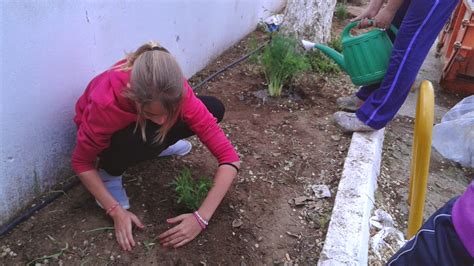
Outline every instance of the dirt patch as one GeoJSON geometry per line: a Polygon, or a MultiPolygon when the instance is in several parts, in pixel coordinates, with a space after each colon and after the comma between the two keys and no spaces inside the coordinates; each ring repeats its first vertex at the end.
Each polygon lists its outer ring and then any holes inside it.
{"type": "MultiPolygon", "coordinates": [[[[243,162],[241,171],[225,199],[216,212],[207,230],[201,234],[191,243],[179,249],[165,249],[159,246],[156,236],[168,228],[164,219],[183,213],[175,203],[175,195],[168,185],[184,167],[189,167],[196,177],[205,176],[212,177],[217,165],[213,157],[196,139],[192,140],[194,148],[191,154],[182,158],[158,159],[142,163],[128,170],[124,176],[126,188],[131,200],[131,211],[138,215],[146,225],[144,230],[134,232],[138,245],[131,253],[121,252],[110,229],[113,224],[82,186],[78,186],[39,212],[1,239],[0,245],[13,251],[17,256],[7,254],[0,259],[0,264],[22,264],[47,255],[54,255],[36,262],[47,264],[76,264],[86,265],[109,264],[204,264],[277,264],[289,261],[315,265],[322,247],[331,212],[334,197],[327,199],[315,199],[309,186],[315,184],[327,184],[334,196],[336,191],[343,163],[350,140],[350,135],[344,135],[331,123],[330,116],[336,110],[335,99],[353,89],[346,77],[308,73],[299,77],[291,88],[279,99],[267,97],[262,93],[266,87],[264,76],[257,67],[247,61],[236,66],[209,82],[200,89],[199,94],[216,96],[223,101],[226,107],[225,118],[221,125],[236,147],[243,162]],[[311,197],[300,206],[295,206],[291,200],[301,196],[311,197]],[[243,223],[237,228],[232,226],[233,221],[238,219],[243,223]]],[[[249,37],[240,42],[191,79],[194,84],[249,51],[249,37]]],[[[260,42],[267,37],[257,31],[256,36],[260,42]]]]}

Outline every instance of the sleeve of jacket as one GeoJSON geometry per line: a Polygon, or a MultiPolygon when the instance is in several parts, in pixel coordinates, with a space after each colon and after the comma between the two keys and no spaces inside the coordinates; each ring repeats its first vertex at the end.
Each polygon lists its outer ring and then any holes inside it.
{"type": "Polygon", "coordinates": [[[126,126],[117,114],[120,112],[115,105],[111,105],[103,106],[97,103],[89,103],[83,112],[82,121],[78,129],[77,134],[76,145],[72,157],[72,169],[78,174],[89,170],[94,169],[94,163],[99,153],[108,147],[109,147],[112,135],[117,131],[126,126]]]}
{"type": "Polygon", "coordinates": [[[201,141],[210,151],[216,158],[220,164],[222,163],[239,161],[238,155],[233,146],[217,123],[217,119],[211,114],[201,100],[198,99],[187,82],[185,82],[186,94],[187,94],[183,105],[182,115],[184,120],[193,132],[198,136],[201,141]]]}

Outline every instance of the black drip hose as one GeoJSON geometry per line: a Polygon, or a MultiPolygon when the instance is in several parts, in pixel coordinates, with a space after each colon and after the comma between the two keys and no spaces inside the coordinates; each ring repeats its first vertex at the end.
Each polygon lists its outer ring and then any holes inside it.
{"type": "Polygon", "coordinates": [[[80,183],[79,178],[74,178],[64,185],[61,191],[55,191],[40,200],[42,202],[35,204],[31,208],[27,209],[14,219],[5,225],[0,228],[0,237],[6,234],[16,226],[20,223],[26,220],[35,213],[68,191],[73,187],[80,183]]]}
{"type": "MultiPolygon", "coordinates": [[[[56,199],[75,186],[80,183],[79,178],[73,178],[72,180],[64,185],[61,191],[57,191],[53,192],[41,200],[41,202],[28,209],[27,209],[18,216],[8,223],[0,228],[0,237],[5,235],[16,226],[30,217],[36,212],[43,208],[56,199]]],[[[194,91],[198,91],[200,87],[218,75],[235,65],[243,61],[264,47],[269,41],[267,41],[261,45],[256,49],[250,52],[233,62],[227,65],[221,69],[209,76],[196,85],[193,89],[194,91]]]]}
{"type": "Polygon", "coordinates": [[[200,87],[212,79],[226,70],[239,63],[243,61],[264,47],[268,42],[268,41],[258,47],[254,50],[250,52],[233,62],[225,66],[203,80],[195,86],[194,86],[193,90],[196,91],[198,91],[200,87]]]}

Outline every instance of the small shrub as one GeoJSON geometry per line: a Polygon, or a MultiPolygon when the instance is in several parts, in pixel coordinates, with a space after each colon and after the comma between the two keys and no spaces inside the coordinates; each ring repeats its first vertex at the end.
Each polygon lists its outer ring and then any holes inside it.
{"type": "Polygon", "coordinates": [[[183,206],[191,211],[197,210],[206,196],[213,184],[212,180],[208,178],[204,177],[200,178],[199,180],[195,180],[192,178],[190,169],[186,168],[181,171],[181,172],[170,185],[173,187],[177,194],[177,203],[183,206]]]}
{"type": "Polygon", "coordinates": [[[318,50],[308,51],[307,55],[309,59],[311,66],[311,67],[314,72],[323,73],[339,73],[340,69],[338,65],[331,59],[330,59],[320,51],[318,50]]]}
{"type": "Polygon", "coordinates": [[[327,44],[335,50],[341,53],[343,49],[342,45],[342,41],[340,37],[333,37],[327,44]]]}
{"type": "MultiPolygon", "coordinates": [[[[259,42],[254,32],[249,39],[247,52],[251,52],[256,50],[259,46],[259,42]]],[[[249,62],[253,64],[257,64],[259,61],[260,51],[257,51],[249,57],[249,62]]]]}
{"type": "Polygon", "coordinates": [[[295,75],[310,68],[307,58],[297,50],[297,40],[292,37],[288,37],[278,34],[274,34],[271,42],[265,47],[261,58],[265,75],[268,84],[269,96],[280,96],[283,88],[292,78],[295,75]]]}
{"type": "Polygon", "coordinates": [[[346,4],[342,3],[337,3],[336,6],[334,14],[336,18],[340,21],[342,21],[348,18],[348,12],[346,4]]]}
{"type": "MultiPolygon", "coordinates": [[[[325,54],[318,50],[312,50],[307,53],[312,70],[319,73],[340,73],[341,71],[340,67],[331,59],[326,56],[325,54]]],[[[335,50],[341,53],[342,51],[342,42],[340,37],[334,37],[328,42],[328,46],[332,47],[335,50]]]]}

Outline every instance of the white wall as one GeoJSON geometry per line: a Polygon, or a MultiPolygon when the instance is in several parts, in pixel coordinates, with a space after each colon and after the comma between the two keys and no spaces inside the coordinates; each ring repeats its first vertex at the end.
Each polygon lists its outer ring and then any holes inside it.
{"type": "Polygon", "coordinates": [[[125,51],[131,51],[148,40],[158,40],[174,54],[188,77],[203,68],[206,64],[255,28],[259,18],[282,7],[284,0],[154,0],[128,0],[78,0],[70,1],[60,0],[24,1],[0,0],[0,70],[1,76],[0,105],[0,225],[5,223],[37,195],[71,174],[70,165],[70,156],[75,140],[75,127],[72,121],[75,101],[81,94],[91,78],[105,69],[123,56],[125,51]]]}

